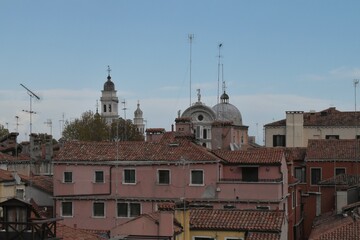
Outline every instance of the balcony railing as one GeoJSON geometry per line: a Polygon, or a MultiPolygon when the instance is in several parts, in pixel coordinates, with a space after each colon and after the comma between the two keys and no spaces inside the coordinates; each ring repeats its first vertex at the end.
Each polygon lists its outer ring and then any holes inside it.
{"type": "Polygon", "coordinates": [[[270,183],[277,182],[275,183],[282,182],[283,179],[282,178],[270,179],[257,179],[251,180],[251,179],[233,178],[220,178],[220,182],[224,182],[237,183],[241,182],[242,183],[270,183]]]}

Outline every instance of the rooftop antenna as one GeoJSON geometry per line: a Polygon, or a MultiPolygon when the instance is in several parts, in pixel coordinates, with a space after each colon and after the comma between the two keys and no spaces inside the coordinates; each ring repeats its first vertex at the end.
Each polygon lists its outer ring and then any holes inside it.
{"type": "Polygon", "coordinates": [[[220,82],[220,74],[221,56],[222,58],[221,53],[221,49],[223,45],[221,42],[218,46],[218,53],[219,51],[218,60],[218,84],[217,99],[217,103],[219,103],[220,95],[219,96],[220,82]]]}
{"type": "Polygon", "coordinates": [[[28,135],[31,135],[32,131],[32,114],[36,114],[37,113],[32,110],[32,98],[34,98],[34,97],[39,100],[40,100],[40,97],[39,97],[33,92],[25,86],[23,84],[19,84],[25,89],[26,89],[28,94],[30,98],[30,109],[28,110],[22,110],[22,111],[29,113],[30,117],[30,134],[28,135]]]}
{"type": "Polygon", "coordinates": [[[194,34],[188,34],[188,36],[190,44],[190,74],[189,72],[190,76],[189,75],[190,79],[190,84],[189,88],[190,92],[189,90],[190,94],[190,104],[189,104],[191,107],[191,100],[192,84],[192,43],[194,38],[194,34]]]}
{"type": "Polygon", "coordinates": [[[43,123],[46,124],[50,129],[50,134],[52,137],[52,120],[51,119],[47,119],[47,121],[43,123]]]}
{"type": "Polygon", "coordinates": [[[126,109],[127,111],[126,104],[126,100],[124,99],[121,103],[123,104],[123,108],[122,109],[124,112],[124,140],[127,140],[126,125],[126,109]]]}
{"type": "Polygon", "coordinates": [[[16,120],[16,131],[18,134],[19,120],[19,116],[15,116],[16,120]]]}

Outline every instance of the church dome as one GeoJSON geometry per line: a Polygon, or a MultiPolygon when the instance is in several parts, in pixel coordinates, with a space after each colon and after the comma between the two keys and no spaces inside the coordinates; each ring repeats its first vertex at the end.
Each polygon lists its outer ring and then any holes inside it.
{"type": "Polygon", "coordinates": [[[137,107],[137,108],[134,112],[134,116],[137,117],[142,117],[143,113],[144,112],[140,109],[140,105],[138,102],[137,107]]]}
{"type": "Polygon", "coordinates": [[[112,76],[108,75],[107,80],[104,84],[104,91],[113,91],[115,90],[115,86],[113,82],[111,81],[111,77],[112,76]]]}
{"type": "Polygon", "coordinates": [[[234,125],[238,126],[242,126],[242,117],[240,112],[237,107],[229,103],[229,96],[224,92],[221,97],[221,103],[216,104],[212,109],[216,114],[216,119],[220,121],[229,121],[233,122],[234,125]]]}

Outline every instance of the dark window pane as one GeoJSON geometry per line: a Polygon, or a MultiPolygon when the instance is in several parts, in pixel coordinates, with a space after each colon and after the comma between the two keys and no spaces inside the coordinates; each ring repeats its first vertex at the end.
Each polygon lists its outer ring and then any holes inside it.
{"type": "Polygon", "coordinates": [[[169,184],[170,182],[170,171],[168,170],[158,170],[158,183],[161,184],[169,184]]]}
{"type": "Polygon", "coordinates": [[[125,174],[124,179],[125,183],[135,183],[135,169],[125,169],[124,172],[124,176],[125,174]]]}
{"type": "Polygon", "coordinates": [[[201,170],[192,170],[191,173],[191,184],[203,184],[203,171],[201,170]]]}
{"type": "Polygon", "coordinates": [[[130,203],[130,217],[134,217],[139,216],[141,211],[140,206],[140,204],[138,203],[130,203]]]}
{"type": "Polygon", "coordinates": [[[242,170],[242,180],[244,181],[253,182],[257,182],[258,180],[258,168],[256,167],[243,167],[242,170]]]}
{"type": "Polygon", "coordinates": [[[104,216],[104,203],[102,202],[95,202],[93,205],[93,216],[102,217],[104,216]]]}
{"type": "Polygon", "coordinates": [[[72,202],[62,202],[62,216],[72,216],[72,202]]]}
{"type": "Polygon", "coordinates": [[[126,203],[117,203],[117,213],[118,217],[127,217],[128,213],[128,204],[126,203]]]}
{"type": "Polygon", "coordinates": [[[319,184],[317,183],[321,181],[321,169],[319,168],[312,168],[311,171],[311,184],[314,185],[319,184]]]}
{"type": "Polygon", "coordinates": [[[72,172],[64,172],[64,182],[67,183],[71,183],[72,181],[72,172]]]}
{"type": "Polygon", "coordinates": [[[95,181],[96,183],[100,183],[104,182],[104,172],[102,171],[95,171],[95,181]]]}

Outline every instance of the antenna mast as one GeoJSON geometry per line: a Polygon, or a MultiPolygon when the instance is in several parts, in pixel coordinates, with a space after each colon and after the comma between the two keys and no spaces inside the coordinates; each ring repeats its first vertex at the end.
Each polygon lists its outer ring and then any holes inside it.
{"type": "Polygon", "coordinates": [[[126,101],[125,98],[122,102],[123,106],[122,110],[124,111],[124,140],[127,140],[127,133],[126,129],[127,131],[126,125],[127,121],[126,120],[126,109],[127,111],[126,105],[126,101]]]}
{"type": "Polygon", "coordinates": [[[194,36],[194,34],[189,34],[188,36],[190,44],[190,74],[189,72],[190,76],[189,75],[190,79],[190,84],[189,88],[190,92],[190,104],[189,104],[191,107],[191,100],[192,84],[192,43],[194,36]]]}
{"type": "Polygon", "coordinates": [[[39,100],[40,100],[40,97],[39,97],[33,92],[25,86],[22,84],[20,84],[23,88],[27,90],[27,92],[30,97],[30,109],[28,110],[21,110],[30,114],[30,135],[32,132],[32,114],[36,114],[36,112],[32,111],[32,98],[34,97],[39,100]]]}
{"type": "Polygon", "coordinates": [[[220,98],[219,94],[220,84],[220,72],[221,68],[220,70],[221,60],[221,48],[223,44],[221,42],[218,46],[219,55],[218,56],[218,87],[217,91],[218,89],[217,94],[217,103],[219,103],[219,98],[220,98]]]}

